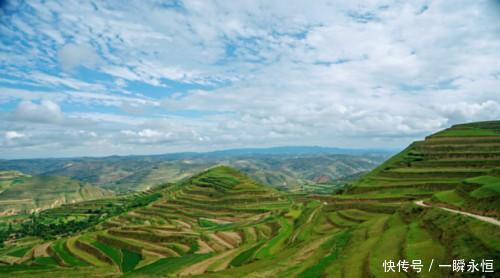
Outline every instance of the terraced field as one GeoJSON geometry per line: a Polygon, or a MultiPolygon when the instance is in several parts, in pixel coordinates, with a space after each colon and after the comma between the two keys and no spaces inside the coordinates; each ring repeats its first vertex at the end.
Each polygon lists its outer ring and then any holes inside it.
{"type": "MultiPolygon", "coordinates": [[[[453,275],[451,269],[439,268],[436,264],[451,264],[453,259],[475,260],[479,262],[484,259],[500,260],[500,231],[497,226],[467,216],[451,213],[436,207],[443,205],[455,207],[459,209],[496,216],[499,211],[498,187],[500,178],[496,158],[490,155],[500,151],[500,121],[456,126],[415,143],[401,153],[392,158],[341,194],[284,193],[256,182],[240,172],[225,166],[214,167],[185,180],[118,201],[124,209],[118,211],[112,201],[104,200],[74,204],[70,214],[63,208],[50,210],[53,216],[59,213],[67,219],[99,212],[95,225],[51,238],[23,237],[7,240],[4,248],[0,248],[0,273],[12,276],[49,276],[60,275],[81,277],[98,276],[155,277],[159,276],[242,277],[448,277],[453,275]],[[384,272],[383,262],[388,260],[422,261],[423,272],[411,268],[406,272],[384,272]],[[428,207],[416,206],[415,200],[425,201],[428,207]],[[432,261],[435,267],[428,270],[432,261]]],[[[493,268],[498,272],[499,268],[496,263],[493,268]]]]}
{"type": "Polygon", "coordinates": [[[424,198],[431,197],[433,202],[447,205],[452,207],[475,211],[477,213],[499,217],[500,205],[498,198],[500,175],[500,122],[481,122],[477,123],[457,125],[428,137],[423,141],[415,142],[400,154],[390,159],[358,182],[350,190],[350,194],[379,195],[386,193],[404,198],[424,198]]]}
{"type": "MultiPolygon", "coordinates": [[[[291,204],[291,200],[275,190],[258,184],[236,171],[226,167],[218,167],[202,173],[184,182],[162,191],[164,197],[150,205],[124,213],[100,223],[94,230],[67,238],[62,238],[51,243],[48,248],[48,255],[56,261],[60,267],[78,270],[83,267],[101,268],[111,273],[148,273],[155,270],[157,265],[164,262],[178,262],[172,258],[182,257],[191,258],[187,262],[213,257],[220,252],[226,261],[222,263],[212,258],[213,264],[203,261],[203,265],[186,272],[203,273],[205,269],[212,269],[222,270],[228,267],[240,249],[248,252],[248,247],[270,240],[259,256],[265,257],[275,253],[281,248],[291,230],[291,220],[280,216],[291,204]]],[[[88,204],[82,203],[82,211],[78,210],[79,204],[72,206],[72,216],[92,210],[88,204]]],[[[99,203],[106,203],[105,199],[94,202],[97,208],[99,203]]],[[[52,214],[57,213],[62,209],[52,209],[52,214]]]]}

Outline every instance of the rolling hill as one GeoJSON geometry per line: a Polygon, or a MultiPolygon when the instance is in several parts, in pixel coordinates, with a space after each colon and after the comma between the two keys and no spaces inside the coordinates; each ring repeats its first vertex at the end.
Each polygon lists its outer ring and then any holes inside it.
{"type": "MultiPolygon", "coordinates": [[[[13,218],[3,219],[4,248],[0,248],[0,273],[18,277],[42,277],[62,275],[79,277],[98,276],[155,277],[175,276],[224,277],[450,277],[462,275],[438,264],[450,264],[456,259],[481,261],[486,259],[497,262],[500,258],[500,231],[497,224],[443,209],[449,206],[466,211],[496,216],[498,212],[497,169],[495,153],[500,152],[498,130],[500,122],[482,122],[455,126],[415,143],[366,175],[352,186],[337,194],[289,193],[277,190],[254,180],[241,171],[225,166],[212,167],[188,178],[139,193],[125,196],[71,204],[43,211],[26,219],[13,218]],[[389,260],[421,261],[423,271],[419,273],[412,267],[400,272],[384,272],[383,262],[389,260]],[[457,202],[447,194],[457,194],[462,202],[457,202]]],[[[468,276],[479,277],[483,275],[480,270],[468,276]]],[[[500,271],[496,263],[493,271],[500,271]]]]}
{"type": "Polygon", "coordinates": [[[15,171],[0,171],[0,215],[11,215],[19,213],[29,213],[61,205],[67,203],[100,198],[114,195],[111,191],[72,180],[66,177],[48,176],[31,176],[15,171]]]}
{"type": "MultiPolygon", "coordinates": [[[[236,260],[236,256],[248,250],[265,245],[259,256],[266,257],[277,253],[284,244],[286,237],[291,231],[292,217],[282,217],[283,211],[291,207],[291,200],[278,191],[255,182],[241,173],[228,167],[220,166],[203,172],[187,180],[150,194],[161,192],[162,197],[149,205],[141,207],[108,219],[96,226],[95,232],[88,232],[56,240],[42,246],[47,257],[40,256],[54,262],[61,267],[45,265],[48,271],[71,271],[70,266],[94,266],[93,271],[110,273],[156,274],[190,264],[203,263],[184,270],[184,274],[204,273],[208,268],[225,269],[235,260],[233,264],[242,264],[246,260],[243,255],[236,260]],[[225,257],[225,262],[214,259],[225,257]]],[[[62,211],[82,211],[74,205],[67,207],[62,211]]],[[[52,215],[60,213],[61,209],[54,209],[47,212],[52,215]]],[[[97,207],[90,202],[83,206],[85,211],[89,211],[89,206],[97,207]]],[[[87,273],[88,268],[81,271],[76,267],[76,274],[87,273]]],[[[26,263],[24,257],[20,255],[19,263],[26,263]]],[[[26,270],[30,273],[29,266],[26,270]]]]}

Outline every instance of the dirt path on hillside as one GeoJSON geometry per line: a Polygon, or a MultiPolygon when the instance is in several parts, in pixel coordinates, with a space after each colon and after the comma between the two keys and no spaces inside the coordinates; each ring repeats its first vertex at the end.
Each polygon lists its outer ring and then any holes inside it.
{"type": "MultiPolygon", "coordinates": [[[[470,213],[458,210],[452,209],[449,208],[436,206],[437,207],[452,213],[464,215],[471,217],[484,222],[490,223],[494,225],[500,226],[500,221],[494,218],[490,217],[483,216],[470,213]]],[[[424,207],[432,207],[429,205],[425,204],[423,200],[419,200],[414,202],[416,205],[424,207]]]]}

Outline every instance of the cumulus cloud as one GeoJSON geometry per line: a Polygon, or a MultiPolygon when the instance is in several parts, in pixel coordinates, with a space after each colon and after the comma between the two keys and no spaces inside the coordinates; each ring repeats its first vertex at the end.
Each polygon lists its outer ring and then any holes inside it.
{"type": "Polygon", "coordinates": [[[471,103],[461,102],[449,104],[441,104],[435,108],[453,122],[460,122],[473,120],[490,119],[500,119],[500,103],[496,101],[490,100],[485,100],[487,101],[476,103],[471,103]]]}
{"type": "Polygon", "coordinates": [[[178,130],[176,135],[174,136],[173,132],[165,131],[167,130],[146,128],[137,131],[129,130],[121,130],[120,133],[125,136],[124,141],[134,144],[159,144],[171,142],[181,139],[179,135],[183,131],[178,130]]]}
{"type": "Polygon", "coordinates": [[[42,100],[39,104],[31,101],[21,101],[17,106],[15,110],[12,114],[12,119],[19,121],[29,122],[36,123],[56,123],[60,122],[63,118],[63,114],[59,106],[56,102],[49,100],[42,100]]]}
{"type": "Polygon", "coordinates": [[[23,137],[27,136],[23,133],[15,131],[9,131],[5,132],[5,139],[8,140],[13,140],[21,138],[25,138],[23,137]]]}
{"type": "Polygon", "coordinates": [[[63,70],[68,71],[73,69],[79,66],[84,66],[90,68],[94,67],[99,63],[100,59],[96,51],[92,46],[87,43],[73,44],[75,43],[70,43],[65,45],[59,50],[58,55],[59,61],[61,66],[63,70]]]}

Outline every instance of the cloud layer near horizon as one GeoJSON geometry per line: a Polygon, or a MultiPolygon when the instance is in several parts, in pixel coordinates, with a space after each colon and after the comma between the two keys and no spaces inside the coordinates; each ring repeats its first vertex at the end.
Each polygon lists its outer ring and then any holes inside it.
{"type": "Polygon", "coordinates": [[[9,1],[1,8],[0,19],[0,158],[157,153],[167,152],[281,145],[316,145],[350,147],[400,147],[429,133],[459,122],[500,119],[500,3],[492,1],[315,1],[314,5],[301,1],[205,1],[132,1],[126,5],[119,1],[94,2],[64,1],[9,1]]]}

